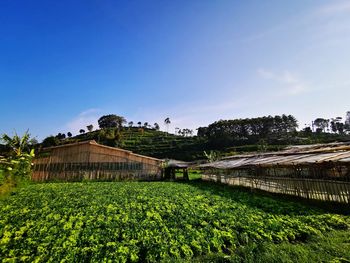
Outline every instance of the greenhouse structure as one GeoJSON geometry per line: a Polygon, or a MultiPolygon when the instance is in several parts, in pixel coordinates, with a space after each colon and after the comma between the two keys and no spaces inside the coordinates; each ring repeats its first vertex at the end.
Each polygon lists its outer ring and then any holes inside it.
{"type": "Polygon", "coordinates": [[[199,165],[204,174],[202,178],[206,180],[219,182],[232,185],[236,185],[259,189],[270,192],[299,196],[305,198],[346,203],[350,203],[350,144],[346,143],[335,143],[323,145],[297,146],[292,147],[280,152],[275,152],[245,155],[238,155],[224,158],[215,162],[199,165]]]}
{"type": "Polygon", "coordinates": [[[62,145],[43,149],[34,161],[34,167],[32,176],[32,180],[37,181],[70,181],[93,180],[109,181],[118,180],[153,180],[161,178],[161,165],[162,161],[158,159],[141,155],[135,154],[130,151],[108,146],[101,145],[92,140],[70,144],[62,145]]]}

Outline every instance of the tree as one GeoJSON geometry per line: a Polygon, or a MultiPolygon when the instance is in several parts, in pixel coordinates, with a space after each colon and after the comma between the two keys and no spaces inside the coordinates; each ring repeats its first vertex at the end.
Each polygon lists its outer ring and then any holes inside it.
{"type": "Polygon", "coordinates": [[[133,123],[134,125],[133,121],[130,121],[128,124],[128,125],[130,128],[133,127],[133,123]]]}
{"type": "Polygon", "coordinates": [[[84,134],[85,132],[85,130],[84,129],[80,129],[79,132],[80,134],[84,134]]]}
{"type": "Polygon", "coordinates": [[[329,120],[321,118],[318,118],[313,121],[314,126],[315,126],[322,131],[325,132],[325,130],[329,125],[329,120]]]}
{"type": "Polygon", "coordinates": [[[67,135],[70,139],[72,137],[72,133],[70,132],[68,132],[67,135]]]}
{"type": "Polygon", "coordinates": [[[346,123],[348,124],[344,124],[344,129],[348,135],[350,132],[350,124],[346,123]]]}
{"type": "Polygon", "coordinates": [[[58,133],[56,136],[57,139],[62,140],[66,138],[66,136],[63,132],[63,135],[62,133],[58,133]]]}
{"type": "Polygon", "coordinates": [[[197,136],[199,137],[203,137],[207,136],[208,128],[209,127],[201,127],[197,128],[197,136]]]}
{"type": "Polygon", "coordinates": [[[167,117],[164,121],[165,124],[167,128],[167,132],[168,134],[169,126],[171,122],[169,117],[167,117]]]}
{"type": "Polygon", "coordinates": [[[87,126],[86,126],[88,131],[91,132],[92,132],[93,128],[93,125],[91,124],[87,126]]]}
{"type": "Polygon", "coordinates": [[[102,129],[99,133],[99,141],[103,141],[103,144],[113,147],[115,147],[119,145],[121,137],[119,132],[118,129],[114,128],[104,128],[106,129],[102,129]]]}
{"type": "Polygon", "coordinates": [[[192,136],[193,132],[193,130],[186,128],[182,129],[181,131],[181,128],[178,132],[178,134],[180,134],[185,137],[190,136],[192,136]]]}
{"type": "Polygon", "coordinates": [[[345,123],[346,125],[350,125],[350,111],[348,111],[346,112],[345,123]]]}
{"type": "Polygon", "coordinates": [[[347,110],[344,124],[344,128],[347,133],[349,133],[350,131],[350,111],[348,111],[347,110]]]}
{"type": "Polygon", "coordinates": [[[344,127],[345,127],[344,123],[341,122],[342,118],[343,117],[335,117],[337,118],[332,118],[330,123],[331,125],[331,129],[334,133],[338,133],[343,134],[344,132],[344,127]]]}
{"type": "Polygon", "coordinates": [[[43,140],[41,144],[43,148],[47,147],[50,147],[59,145],[60,142],[58,138],[54,136],[50,136],[48,137],[47,137],[43,140]]]}
{"type": "Polygon", "coordinates": [[[149,123],[147,122],[145,122],[143,126],[144,128],[148,128],[149,127],[149,123]]]}
{"type": "Polygon", "coordinates": [[[154,128],[157,132],[160,128],[160,127],[158,123],[154,123],[154,128]]]}
{"type": "Polygon", "coordinates": [[[140,121],[137,123],[139,127],[140,129],[142,125],[142,122],[140,121]]]}
{"type": "Polygon", "coordinates": [[[111,114],[109,115],[105,115],[100,118],[99,118],[98,122],[99,126],[101,129],[110,128],[116,128],[119,130],[121,129],[124,123],[126,123],[126,119],[124,117],[115,115],[116,114],[111,114]]]}
{"type": "Polygon", "coordinates": [[[338,133],[340,134],[344,134],[344,125],[345,127],[344,123],[340,122],[337,122],[336,124],[338,133]]]}
{"type": "Polygon", "coordinates": [[[312,134],[312,130],[310,126],[308,126],[304,128],[303,131],[306,135],[310,136],[312,134]]]}
{"type": "MultiPolygon", "coordinates": [[[[280,116],[266,116],[253,118],[226,120],[220,120],[213,123],[206,127],[200,127],[197,134],[201,137],[206,136],[213,147],[225,147],[240,144],[240,145],[249,143],[254,144],[260,142],[258,141],[264,138],[267,142],[278,139],[280,144],[281,138],[284,142],[287,139],[291,138],[290,133],[294,133],[298,125],[297,121],[294,116],[284,114],[280,116]]],[[[187,129],[185,129],[184,135],[188,135],[192,133],[187,129]]]]}

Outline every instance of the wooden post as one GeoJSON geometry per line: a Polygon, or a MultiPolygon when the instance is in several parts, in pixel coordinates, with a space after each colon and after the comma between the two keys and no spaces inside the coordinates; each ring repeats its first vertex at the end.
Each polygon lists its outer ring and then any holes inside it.
{"type": "Polygon", "coordinates": [[[184,180],[189,181],[188,169],[186,168],[184,168],[183,171],[183,176],[184,180]]]}
{"type": "Polygon", "coordinates": [[[176,178],[176,174],[175,170],[177,169],[173,168],[170,168],[170,179],[175,180],[176,178]]]}

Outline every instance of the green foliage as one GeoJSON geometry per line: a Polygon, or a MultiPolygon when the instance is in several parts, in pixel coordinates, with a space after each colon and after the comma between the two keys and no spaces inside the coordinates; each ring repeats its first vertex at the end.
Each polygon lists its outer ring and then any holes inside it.
{"type": "Polygon", "coordinates": [[[91,124],[87,126],[86,126],[89,132],[92,132],[93,128],[93,125],[91,124]]]}
{"type": "Polygon", "coordinates": [[[211,151],[208,153],[205,151],[204,150],[204,154],[208,161],[210,162],[214,162],[220,159],[220,153],[215,151],[211,151]]]}
{"type": "Polygon", "coordinates": [[[320,237],[324,234],[337,229],[349,230],[349,217],[331,214],[295,203],[279,201],[275,199],[242,191],[238,189],[193,181],[189,184],[162,182],[147,183],[135,182],[111,183],[85,183],[37,184],[22,189],[15,194],[0,202],[0,258],[9,262],[23,261],[28,262],[129,262],[191,261],[215,255],[215,260],[244,259],[257,252],[260,245],[287,244],[306,244],[315,237],[320,237]]]}
{"type": "Polygon", "coordinates": [[[41,144],[43,148],[48,147],[56,146],[60,144],[60,139],[55,136],[50,136],[46,137],[42,142],[41,144]]]}
{"type": "Polygon", "coordinates": [[[99,118],[98,122],[99,126],[101,129],[110,128],[116,128],[121,129],[121,128],[125,122],[126,124],[126,120],[124,117],[115,115],[116,114],[108,114],[110,115],[106,115],[99,118]]]}
{"type": "Polygon", "coordinates": [[[308,243],[289,243],[285,242],[276,244],[272,243],[264,243],[259,245],[255,245],[248,246],[241,250],[240,252],[245,254],[245,261],[250,262],[259,262],[263,263],[268,262],[274,262],[278,263],[283,262],[326,262],[341,263],[350,262],[349,235],[348,231],[332,231],[323,235],[312,237],[308,243]]]}
{"type": "Polygon", "coordinates": [[[79,135],[71,139],[73,141],[94,140],[101,144],[117,147],[132,151],[136,153],[159,158],[166,158],[184,160],[204,159],[203,151],[206,150],[206,141],[204,138],[194,137],[188,137],[178,136],[153,129],[147,129],[135,127],[126,127],[120,130],[113,128],[109,128],[98,130],[84,134],[79,135]]]}
{"type": "Polygon", "coordinates": [[[200,127],[198,130],[198,136],[203,136],[207,137],[211,144],[221,147],[228,145],[232,145],[238,142],[245,144],[255,144],[261,139],[272,138],[275,136],[282,137],[294,132],[298,126],[296,118],[291,115],[283,115],[279,116],[267,116],[255,118],[238,119],[228,120],[220,120],[211,124],[207,127],[200,127]]]}
{"type": "Polygon", "coordinates": [[[13,157],[7,158],[5,162],[3,162],[5,170],[5,176],[7,173],[7,177],[18,180],[29,179],[30,177],[32,162],[33,157],[34,159],[34,149],[32,149],[29,153],[25,153],[23,152],[19,155],[17,155],[13,157]]]}
{"type": "Polygon", "coordinates": [[[19,183],[24,181],[28,181],[30,177],[32,165],[32,160],[34,157],[34,149],[30,149],[31,145],[30,134],[27,132],[21,137],[16,134],[12,137],[5,134],[0,138],[11,150],[8,157],[0,159],[0,194],[3,194],[7,192],[14,186],[19,183]]]}
{"type": "MultiPolygon", "coordinates": [[[[187,129],[182,129],[180,134],[184,135],[166,133],[158,130],[159,126],[156,122],[153,129],[146,123],[148,127],[142,127],[142,122],[137,123],[139,127],[133,127],[134,122],[129,122],[128,127],[118,127],[125,122],[116,115],[106,115],[102,120],[108,122],[103,124],[103,129],[81,134],[61,141],[56,138],[48,137],[43,141],[42,146],[45,147],[88,140],[95,140],[99,143],[114,147],[119,147],[140,154],[163,159],[167,158],[187,161],[191,161],[206,158],[204,151],[208,152],[213,151],[217,152],[224,156],[240,153],[251,152],[259,152],[280,150],[288,145],[295,144],[306,144],[325,143],[337,141],[346,141],[350,140],[350,135],[319,132],[320,133],[312,132],[310,127],[299,132],[295,130],[297,126],[297,121],[292,115],[270,116],[246,119],[226,120],[221,120],[213,123],[206,127],[198,127],[198,136],[186,136],[191,134],[191,130],[187,129]]],[[[170,123],[170,119],[166,117],[165,122],[167,128],[170,123]]],[[[92,131],[92,124],[88,126],[92,131]]]]}
{"type": "Polygon", "coordinates": [[[28,131],[27,130],[21,138],[17,133],[12,137],[6,134],[4,134],[0,137],[0,141],[1,141],[7,145],[11,150],[10,155],[13,156],[21,156],[26,150],[28,153],[30,146],[30,135],[28,131]]]}

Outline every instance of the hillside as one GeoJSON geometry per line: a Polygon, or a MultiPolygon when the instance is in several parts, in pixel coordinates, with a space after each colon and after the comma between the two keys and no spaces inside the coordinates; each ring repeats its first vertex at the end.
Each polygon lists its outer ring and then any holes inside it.
{"type": "MultiPolygon", "coordinates": [[[[205,158],[203,153],[207,148],[207,140],[196,136],[186,137],[172,134],[152,129],[141,129],[136,127],[126,128],[125,127],[118,133],[113,129],[108,131],[98,130],[78,135],[74,137],[61,140],[56,139],[54,144],[63,144],[88,140],[94,140],[99,143],[132,151],[131,152],[163,159],[163,158],[178,159],[188,161],[205,158]]],[[[50,146],[54,143],[46,144],[44,139],[43,146],[45,147],[50,146]]]]}
{"type": "Polygon", "coordinates": [[[222,140],[226,138],[230,138],[231,135],[221,135],[216,137],[206,136],[191,136],[185,137],[147,128],[129,127],[123,127],[119,133],[115,128],[100,130],[85,133],[69,138],[60,138],[57,136],[51,136],[47,138],[42,142],[41,147],[46,147],[88,140],[94,140],[101,144],[124,149],[140,154],[163,159],[167,158],[187,161],[191,161],[201,159],[205,159],[204,151],[210,152],[212,150],[220,153],[220,155],[232,155],[237,153],[271,151],[281,150],[287,146],[292,145],[305,144],[326,143],[340,141],[350,141],[350,135],[345,135],[326,133],[306,133],[302,131],[298,131],[282,134],[272,134],[260,139],[248,140],[246,138],[226,141],[222,140]]]}

